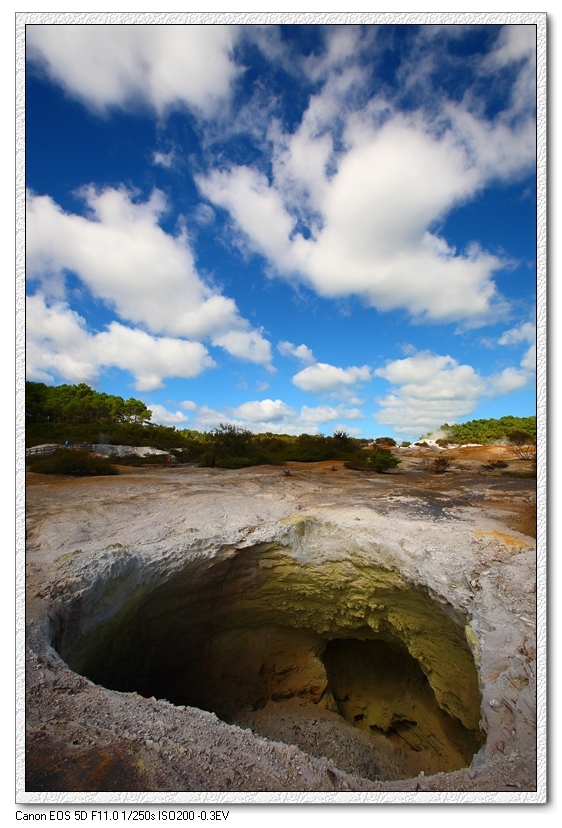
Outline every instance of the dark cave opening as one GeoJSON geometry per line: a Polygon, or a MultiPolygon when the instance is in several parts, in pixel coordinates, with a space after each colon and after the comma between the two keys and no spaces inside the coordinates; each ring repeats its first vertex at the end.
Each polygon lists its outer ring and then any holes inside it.
{"type": "Polygon", "coordinates": [[[62,620],[55,644],[72,669],[103,686],[211,711],[233,725],[261,710],[295,699],[308,703],[310,710],[324,708],[364,733],[418,756],[427,773],[467,767],[483,742],[479,726],[480,695],[476,667],[461,626],[421,591],[396,585],[385,571],[363,567],[344,573],[335,567],[314,567],[299,565],[283,549],[258,547],[201,565],[192,564],[157,586],[137,590],[104,622],[85,635],[78,634],[84,605],[77,605],[66,620],[62,620]]]}

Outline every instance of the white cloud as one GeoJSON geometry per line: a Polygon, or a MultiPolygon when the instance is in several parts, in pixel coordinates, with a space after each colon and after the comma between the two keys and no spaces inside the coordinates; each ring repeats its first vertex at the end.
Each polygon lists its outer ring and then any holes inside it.
{"type": "Polygon", "coordinates": [[[91,333],[87,330],[85,320],[63,303],[48,304],[40,293],[27,297],[27,346],[26,353],[28,378],[51,381],[56,374],[68,382],[90,382],[96,379],[102,368],[114,366],[132,373],[135,378],[135,388],[140,391],[150,391],[163,387],[163,378],[170,377],[192,378],[215,365],[206,348],[200,343],[166,337],[154,337],[139,329],[133,329],[112,321],[105,332],[91,333]]]}
{"type": "Polygon", "coordinates": [[[182,409],[189,411],[195,411],[197,408],[197,404],[194,402],[189,400],[185,400],[179,403],[179,404],[182,409]]]}
{"type": "Polygon", "coordinates": [[[345,418],[351,420],[363,419],[364,415],[359,409],[355,408],[350,409],[342,406],[335,407],[324,405],[315,407],[302,406],[301,411],[301,417],[308,422],[315,423],[325,423],[333,421],[339,418],[345,418]]]}
{"type": "Polygon", "coordinates": [[[27,215],[27,265],[29,278],[41,280],[47,291],[55,273],[61,277],[65,270],[74,271],[93,293],[124,320],[147,328],[151,333],[199,340],[207,338],[233,355],[254,362],[269,364],[271,360],[271,345],[239,315],[235,302],[208,287],[197,274],[191,249],[185,233],[175,236],[165,233],[157,222],[167,207],[163,194],[156,189],[148,201],[136,203],[126,191],[109,188],[99,193],[91,187],[82,192],[90,212],[88,217],[66,213],[47,196],[28,194],[27,215]]]}
{"type": "Polygon", "coordinates": [[[491,376],[487,381],[486,396],[494,397],[513,392],[526,386],[529,381],[529,373],[514,368],[508,367],[499,374],[491,376]]]}
{"type": "Polygon", "coordinates": [[[208,204],[201,202],[197,206],[194,212],[194,218],[197,223],[202,226],[206,226],[212,224],[215,220],[215,213],[212,207],[208,204]]]}
{"type": "Polygon", "coordinates": [[[174,150],[167,153],[163,153],[156,150],[153,154],[153,163],[158,166],[161,166],[165,168],[169,169],[173,166],[175,158],[174,150]]]}
{"type": "Polygon", "coordinates": [[[156,424],[171,425],[176,425],[185,423],[189,421],[189,417],[180,411],[172,412],[167,409],[163,406],[159,404],[152,404],[147,406],[152,413],[151,422],[156,424]]]}
{"type": "Polygon", "coordinates": [[[528,322],[522,324],[519,326],[504,332],[497,342],[502,345],[506,345],[517,344],[521,342],[525,342],[534,343],[536,336],[536,326],[532,323],[528,322]]]}
{"type": "MultiPolygon", "coordinates": [[[[302,433],[317,434],[322,431],[321,426],[337,421],[365,419],[363,413],[358,409],[351,409],[344,406],[320,406],[314,407],[302,406],[299,411],[279,399],[275,400],[267,399],[249,401],[237,407],[218,410],[203,405],[199,408],[191,423],[192,427],[203,431],[207,431],[227,422],[257,433],[272,432],[270,433],[298,435],[302,433]]],[[[359,433],[361,429],[355,429],[353,433],[359,433]]]]}
{"type": "Polygon", "coordinates": [[[302,390],[307,392],[322,393],[335,390],[343,386],[353,385],[358,382],[364,382],[369,380],[371,375],[368,366],[358,367],[354,366],[344,369],[325,363],[317,363],[302,370],[292,378],[292,382],[302,390]]]}
{"type": "Polygon", "coordinates": [[[533,343],[526,352],[523,357],[520,363],[521,367],[525,370],[532,372],[536,371],[536,345],[537,344],[533,343]]]}
{"type": "Polygon", "coordinates": [[[408,358],[391,362],[383,368],[376,369],[374,373],[390,382],[393,387],[390,393],[375,401],[382,407],[373,415],[378,423],[392,426],[398,434],[417,435],[437,428],[445,422],[453,423],[472,412],[482,396],[495,397],[525,387],[528,381],[528,373],[507,367],[502,373],[484,378],[471,365],[461,365],[451,357],[422,352],[408,358]]]}
{"type": "Polygon", "coordinates": [[[263,364],[271,370],[276,370],[270,365],[271,355],[270,343],[262,337],[261,332],[257,331],[232,330],[223,334],[213,336],[213,344],[222,347],[234,356],[251,362],[263,364]]]}
{"type": "Polygon", "coordinates": [[[100,113],[111,107],[129,107],[139,103],[150,107],[160,116],[170,109],[185,106],[204,116],[211,116],[230,96],[232,84],[240,71],[229,55],[238,36],[238,26],[230,25],[59,25],[28,25],[26,38],[28,58],[40,65],[53,81],[62,85],[68,93],[100,113]]]}
{"type": "Polygon", "coordinates": [[[307,346],[303,344],[296,346],[292,343],[287,341],[280,341],[278,344],[277,349],[282,356],[289,357],[294,357],[308,365],[312,365],[316,363],[316,360],[311,350],[307,346]]]}
{"type": "Polygon", "coordinates": [[[525,342],[531,344],[525,353],[520,363],[521,367],[525,370],[531,372],[536,371],[536,324],[528,322],[522,324],[503,333],[497,342],[501,345],[516,345],[525,342]]]}
{"type": "Polygon", "coordinates": [[[502,27],[495,48],[484,61],[488,65],[501,67],[511,62],[528,59],[533,61],[536,51],[536,27],[532,25],[514,25],[502,27]]]}
{"type": "Polygon", "coordinates": [[[261,401],[249,401],[239,406],[231,412],[238,419],[246,420],[255,423],[260,422],[264,423],[281,422],[287,419],[291,419],[296,416],[296,412],[290,406],[278,399],[274,401],[270,399],[266,399],[261,401]]]}
{"type": "Polygon", "coordinates": [[[513,123],[514,108],[491,121],[468,109],[468,103],[443,102],[431,112],[400,113],[391,101],[378,96],[359,109],[354,93],[363,90],[363,75],[358,66],[349,63],[356,31],[334,32],[320,72],[327,81],[314,96],[294,133],[283,133],[277,121],[272,124],[267,136],[272,148],[272,180],[253,167],[235,166],[213,170],[197,179],[201,191],[210,201],[228,210],[247,246],[266,258],[276,273],[290,280],[300,279],[325,298],[355,294],[382,310],[405,308],[414,318],[440,322],[460,320],[469,325],[482,324],[505,312],[505,303],[499,296],[492,276],[507,263],[473,244],[463,251],[454,249],[434,229],[452,209],[471,199],[494,179],[510,180],[533,169],[536,132],[532,113],[526,112],[513,123]]]}

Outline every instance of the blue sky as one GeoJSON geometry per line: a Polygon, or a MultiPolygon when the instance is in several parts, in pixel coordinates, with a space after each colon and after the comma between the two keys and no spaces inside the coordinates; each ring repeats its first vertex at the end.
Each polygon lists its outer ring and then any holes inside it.
{"type": "Polygon", "coordinates": [[[141,26],[27,25],[26,143],[27,207],[27,377],[52,384],[85,382],[101,391],[140,398],[153,410],[153,421],[206,431],[228,421],[256,431],[329,434],[341,428],[357,436],[413,439],[443,424],[481,417],[535,413],[535,28],[531,26],[141,26]]]}

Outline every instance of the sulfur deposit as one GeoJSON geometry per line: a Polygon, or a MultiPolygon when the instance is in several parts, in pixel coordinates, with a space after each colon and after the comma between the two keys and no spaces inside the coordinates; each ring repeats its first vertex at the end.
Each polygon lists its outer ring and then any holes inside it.
{"type": "Polygon", "coordinates": [[[290,477],[271,467],[233,471],[181,467],[127,470],[118,477],[76,480],[29,475],[27,575],[28,653],[26,791],[282,791],[535,790],[535,550],[530,531],[535,481],[459,472],[437,478],[406,464],[399,475],[369,475],[322,463],[292,465],[290,477]]]}

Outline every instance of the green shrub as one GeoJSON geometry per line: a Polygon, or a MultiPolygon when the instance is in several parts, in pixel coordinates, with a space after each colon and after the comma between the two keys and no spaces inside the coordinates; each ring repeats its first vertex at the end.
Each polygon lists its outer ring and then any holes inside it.
{"type": "Polygon", "coordinates": [[[396,442],[393,438],[387,437],[380,437],[375,439],[375,445],[384,446],[397,446],[396,442]]]}
{"type": "Polygon", "coordinates": [[[408,441],[404,441],[401,443],[401,447],[409,447],[411,444],[412,443],[408,441]]]}
{"type": "Polygon", "coordinates": [[[178,463],[182,464],[199,462],[203,449],[201,443],[197,449],[189,448],[180,450],[176,449],[171,452],[175,457],[178,463]]]}
{"type": "Polygon", "coordinates": [[[253,458],[243,457],[229,456],[231,457],[224,457],[217,459],[216,464],[217,467],[228,469],[236,469],[248,467],[257,464],[253,458]]]}
{"type": "Polygon", "coordinates": [[[371,469],[378,473],[385,473],[397,467],[402,461],[388,450],[375,448],[370,454],[368,460],[371,469]]]}
{"type": "Polygon", "coordinates": [[[113,467],[108,459],[96,456],[87,451],[81,450],[59,449],[50,455],[37,455],[26,458],[26,462],[32,471],[43,474],[57,474],[77,476],[117,475],[118,471],[113,467]]]}
{"type": "Polygon", "coordinates": [[[207,467],[211,468],[216,466],[216,459],[212,450],[208,449],[202,453],[199,463],[200,467],[207,467]]]}
{"type": "Polygon", "coordinates": [[[360,471],[369,471],[371,468],[368,455],[366,451],[361,451],[352,456],[350,459],[344,462],[344,468],[360,471]]]}

